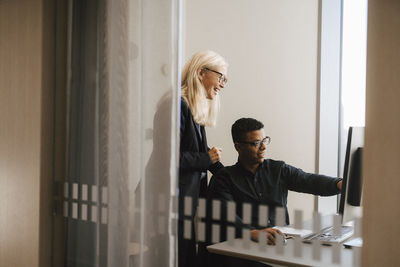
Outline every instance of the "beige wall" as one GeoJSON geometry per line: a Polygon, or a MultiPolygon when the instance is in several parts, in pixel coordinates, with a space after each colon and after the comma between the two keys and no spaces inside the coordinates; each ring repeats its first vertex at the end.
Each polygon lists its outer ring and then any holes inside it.
{"type": "Polygon", "coordinates": [[[50,134],[52,110],[52,99],[51,90],[53,85],[52,62],[52,53],[53,45],[51,41],[52,31],[52,5],[46,4],[46,0],[28,0],[24,1],[2,0],[0,4],[0,156],[0,266],[49,266],[50,234],[50,206],[51,148],[52,138],[50,134]]]}
{"type": "MultiPolygon", "coordinates": [[[[283,160],[306,171],[312,172],[316,171],[317,116],[318,8],[318,0],[293,1],[289,0],[252,0],[248,1],[236,0],[202,1],[184,0],[183,18],[183,34],[184,62],[196,51],[209,49],[217,51],[227,59],[230,65],[228,75],[229,81],[225,89],[221,91],[222,103],[218,124],[216,128],[207,129],[209,146],[219,146],[223,148],[223,164],[228,165],[234,164],[238,158],[230,137],[230,127],[236,119],[247,116],[257,118],[265,124],[266,134],[273,138],[267,156],[276,159],[283,160]]],[[[310,218],[313,207],[313,196],[290,192],[288,201],[290,210],[304,209],[306,218],[310,218]]]]}
{"type": "Polygon", "coordinates": [[[400,233],[400,210],[399,206],[400,200],[400,122],[399,118],[400,112],[399,100],[400,96],[400,55],[399,51],[400,43],[400,2],[396,0],[370,0],[368,6],[367,82],[366,113],[364,172],[365,185],[364,198],[363,235],[365,241],[362,253],[362,266],[400,266],[399,250],[398,246],[400,233]]]}

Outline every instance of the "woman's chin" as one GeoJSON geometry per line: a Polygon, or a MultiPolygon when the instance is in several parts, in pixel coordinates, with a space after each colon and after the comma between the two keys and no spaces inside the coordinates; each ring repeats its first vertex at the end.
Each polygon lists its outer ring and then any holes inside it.
{"type": "Polygon", "coordinates": [[[209,100],[215,100],[213,99],[217,96],[213,94],[210,95],[208,95],[205,97],[209,100]]]}

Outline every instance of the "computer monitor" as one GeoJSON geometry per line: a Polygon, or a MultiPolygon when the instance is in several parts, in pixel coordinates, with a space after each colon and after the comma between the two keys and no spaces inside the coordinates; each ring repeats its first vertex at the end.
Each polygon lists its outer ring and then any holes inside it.
{"type": "Polygon", "coordinates": [[[342,222],[345,223],[350,221],[358,217],[358,218],[362,217],[362,154],[364,143],[364,127],[349,127],[344,168],[343,177],[339,208],[339,212],[342,216],[342,222]]]}

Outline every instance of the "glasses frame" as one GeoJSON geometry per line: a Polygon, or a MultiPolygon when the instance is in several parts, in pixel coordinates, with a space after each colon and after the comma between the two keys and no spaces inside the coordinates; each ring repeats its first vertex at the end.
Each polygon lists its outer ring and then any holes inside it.
{"type": "Polygon", "coordinates": [[[247,141],[242,141],[237,143],[239,143],[252,145],[253,147],[260,148],[262,143],[266,145],[269,145],[271,141],[271,138],[268,136],[267,136],[261,140],[251,142],[247,141]]]}
{"type": "Polygon", "coordinates": [[[219,83],[224,85],[227,84],[228,80],[226,76],[222,73],[211,69],[206,67],[204,69],[208,71],[210,71],[220,75],[219,79],[219,83]]]}

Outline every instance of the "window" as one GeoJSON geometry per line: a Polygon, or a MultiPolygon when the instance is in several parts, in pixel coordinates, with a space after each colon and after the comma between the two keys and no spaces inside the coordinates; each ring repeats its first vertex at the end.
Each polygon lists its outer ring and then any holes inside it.
{"type": "Polygon", "coordinates": [[[340,173],[343,173],[343,165],[345,154],[347,138],[347,134],[349,126],[365,126],[365,98],[366,94],[365,90],[366,82],[366,60],[367,28],[367,0],[344,0],[343,5],[342,36],[342,53],[341,76],[340,122],[340,173]]]}

